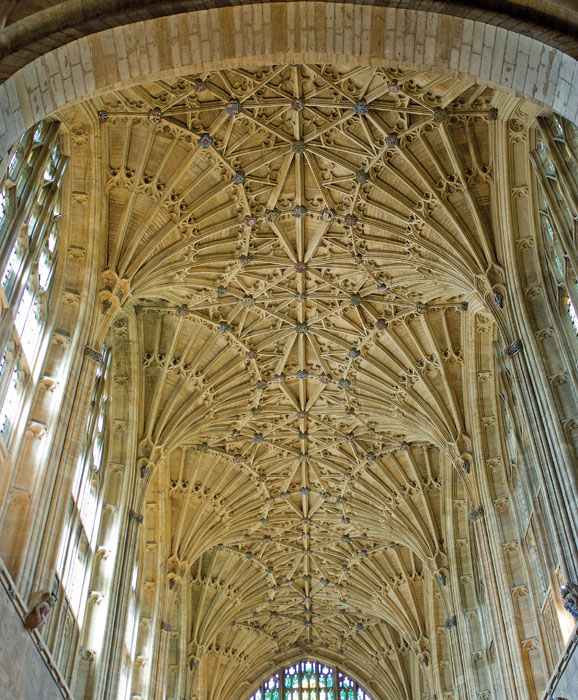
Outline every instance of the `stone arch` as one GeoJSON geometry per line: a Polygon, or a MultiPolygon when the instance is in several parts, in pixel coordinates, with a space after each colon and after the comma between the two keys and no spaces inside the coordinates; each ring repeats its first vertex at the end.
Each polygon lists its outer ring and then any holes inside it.
{"type": "Polygon", "coordinates": [[[302,662],[315,662],[345,674],[370,696],[376,700],[383,700],[382,689],[375,687],[370,676],[361,669],[355,667],[346,657],[342,657],[337,660],[328,655],[306,651],[301,648],[293,648],[275,658],[275,663],[262,664],[245,680],[245,687],[239,690],[239,700],[246,700],[265,682],[274,675],[282,672],[302,662]]]}
{"type": "Polygon", "coordinates": [[[284,3],[259,3],[190,12],[128,24],[83,37],[51,51],[29,63],[0,85],[0,144],[4,157],[21,133],[34,123],[67,106],[115,89],[188,72],[198,72],[256,62],[341,62],[388,63],[455,76],[504,87],[550,108],[574,122],[578,122],[578,90],[571,89],[578,81],[578,60],[534,38],[478,21],[428,11],[297,0],[284,3]]]}

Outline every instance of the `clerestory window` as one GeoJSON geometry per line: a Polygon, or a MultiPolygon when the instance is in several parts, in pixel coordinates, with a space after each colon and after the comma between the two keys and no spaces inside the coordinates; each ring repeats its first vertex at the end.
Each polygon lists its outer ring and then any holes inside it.
{"type": "Polygon", "coordinates": [[[536,135],[536,146],[533,161],[537,176],[537,193],[539,205],[544,258],[551,277],[555,284],[556,305],[564,310],[564,324],[578,335],[578,287],[576,283],[578,272],[576,268],[574,251],[578,238],[578,202],[576,194],[578,186],[576,145],[578,145],[578,131],[575,126],[566,121],[554,116],[539,119],[539,129],[536,135]]]}
{"type": "Polygon", "coordinates": [[[52,307],[53,287],[52,282],[57,262],[60,219],[60,187],[68,159],[61,153],[58,141],[58,123],[44,122],[33,131],[29,131],[23,136],[10,160],[8,169],[0,181],[0,311],[4,327],[12,327],[11,335],[5,335],[0,376],[0,439],[5,450],[14,442],[17,423],[24,424],[25,416],[21,416],[26,405],[26,398],[33,390],[46,349],[45,334],[52,307]]]}

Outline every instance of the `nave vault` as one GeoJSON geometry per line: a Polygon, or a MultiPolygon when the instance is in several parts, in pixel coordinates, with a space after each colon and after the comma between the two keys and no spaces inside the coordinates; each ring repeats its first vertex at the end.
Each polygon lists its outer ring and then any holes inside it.
{"type": "MultiPolygon", "coordinates": [[[[86,258],[75,259],[78,271],[98,268],[87,361],[98,359],[108,383],[108,475],[93,477],[106,502],[128,499],[134,533],[124,546],[126,624],[135,628],[124,652],[117,639],[117,683],[130,698],[184,697],[245,700],[265,678],[287,664],[311,658],[343,669],[376,700],[511,697],[540,697],[563,644],[557,625],[569,625],[558,590],[566,575],[553,573],[546,584],[539,552],[548,549],[548,525],[527,524],[527,493],[539,491],[528,412],[515,379],[521,351],[516,301],[539,284],[536,251],[538,196],[532,177],[539,108],[507,91],[462,79],[386,65],[251,64],[177,76],[101,94],[58,113],[70,151],[70,218],[79,227],[89,202],[94,204],[86,258]],[[542,584],[556,589],[539,620],[532,597],[542,584]]],[[[112,614],[99,592],[86,607],[85,655],[75,675],[79,699],[100,684],[93,670],[107,631],[98,617],[112,614]]]]}
{"type": "MultiPolygon", "coordinates": [[[[489,151],[497,111],[494,90],[424,73],[360,66],[284,65],[221,71],[143,86],[95,100],[102,121],[103,158],[106,165],[108,290],[102,296],[103,305],[121,302],[124,282],[130,280],[134,319],[112,323],[118,350],[137,337],[142,363],[138,386],[139,466],[146,471],[144,576],[154,578],[161,541],[169,556],[166,616],[190,605],[192,617],[186,656],[193,667],[205,665],[210,695],[228,697],[238,685],[238,663],[255,669],[302,648],[361,668],[369,691],[381,697],[405,697],[414,676],[428,676],[432,654],[443,684],[456,610],[447,589],[452,579],[474,603],[479,584],[475,550],[469,540],[477,500],[470,472],[475,383],[492,402],[496,327],[482,300],[495,294],[486,279],[499,280],[491,202],[493,171],[489,151]],[[452,558],[468,573],[467,581],[448,565],[452,558]]],[[[471,632],[484,645],[484,620],[472,619],[471,632]]]]}

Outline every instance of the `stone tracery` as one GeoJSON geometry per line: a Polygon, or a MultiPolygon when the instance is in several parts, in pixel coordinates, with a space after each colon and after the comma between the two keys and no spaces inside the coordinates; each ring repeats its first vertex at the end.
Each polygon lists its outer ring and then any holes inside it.
{"type": "Polygon", "coordinates": [[[467,440],[461,391],[464,330],[484,307],[484,271],[495,264],[491,224],[485,207],[493,174],[487,151],[488,131],[497,115],[490,90],[416,73],[373,68],[294,65],[222,71],[134,89],[97,101],[108,155],[110,283],[102,293],[137,299],[136,320],[144,350],[143,457],[158,469],[151,477],[173,515],[168,534],[172,555],[190,563],[192,573],[207,558],[207,575],[179,581],[181,597],[192,593],[194,672],[232,635],[249,664],[265,641],[278,655],[303,646],[342,655],[362,667],[365,652],[375,659],[381,684],[397,693],[402,682],[382,651],[389,648],[403,668],[401,655],[415,649],[426,675],[431,646],[454,612],[443,590],[448,577],[440,494],[460,453],[447,448],[467,440]],[[427,600],[434,594],[439,601],[426,620],[427,600]]]}
{"type": "MultiPolygon", "coordinates": [[[[526,148],[528,105],[513,111],[510,96],[454,79],[383,67],[282,65],[217,71],[130,88],[95,99],[81,109],[98,116],[106,207],[102,240],[106,253],[87,359],[99,364],[103,341],[112,354],[114,478],[130,487],[126,552],[138,548],[137,561],[126,566],[127,588],[114,618],[135,626],[132,652],[114,655],[113,678],[122,664],[132,676],[124,681],[134,697],[166,687],[170,696],[242,697],[274,668],[309,655],[346,668],[376,697],[459,697],[465,683],[479,695],[509,693],[508,679],[494,675],[492,653],[515,669],[519,634],[532,671],[515,687],[540,688],[548,667],[540,657],[539,626],[528,602],[532,588],[514,523],[516,505],[507,461],[518,454],[517,437],[496,418],[504,406],[516,412],[516,397],[503,394],[505,362],[517,362],[526,348],[512,331],[514,293],[500,264],[505,240],[495,208],[497,184],[494,141],[506,137],[526,148]],[[522,618],[525,626],[493,644],[489,625],[502,615],[522,618]],[[497,576],[492,568],[503,547],[506,564],[497,576]],[[508,124],[498,119],[505,103],[513,117],[508,124]]],[[[85,634],[82,659],[96,667],[95,630],[85,634]]],[[[515,198],[527,197],[529,191],[517,159],[515,198]]],[[[76,691],[89,693],[91,675],[78,673],[76,691]]],[[[107,596],[95,585],[89,603],[100,606],[107,596]]],[[[62,119],[73,124],[79,112],[73,107],[62,119]]]]}

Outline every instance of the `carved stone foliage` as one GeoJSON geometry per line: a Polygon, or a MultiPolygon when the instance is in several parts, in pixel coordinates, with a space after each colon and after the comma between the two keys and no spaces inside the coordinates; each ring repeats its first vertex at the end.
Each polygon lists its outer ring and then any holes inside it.
{"type": "MultiPolygon", "coordinates": [[[[439,637],[445,644],[457,637],[462,619],[450,603],[452,575],[443,513],[452,507],[450,492],[459,500],[465,526],[484,512],[461,491],[462,479],[474,479],[476,468],[465,437],[465,406],[476,386],[496,381],[490,371],[474,377],[466,367],[466,338],[487,354],[496,333],[492,316],[509,303],[493,255],[489,204],[493,179],[488,143],[493,92],[451,79],[379,67],[296,65],[214,71],[202,76],[182,76],[95,99],[102,123],[109,232],[107,262],[99,297],[104,315],[120,312],[107,337],[120,354],[133,342],[138,356],[134,368],[114,371],[114,390],[124,397],[141,373],[137,467],[159,506],[129,517],[150,534],[160,513],[166,513],[165,581],[151,568],[142,579],[146,596],[163,586],[189,610],[189,661],[179,674],[204,666],[219,669],[222,698],[238,690],[238,668],[258,668],[264,653],[290,655],[295,650],[346,657],[363,669],[370,657],[376,684],[396,698],[411,676],[409,660],[415,654],[424,679],[431,674],[439,637]]],[[[116,440],[133,428],[115,417],[116,440]]],[[[496,421],[488,412],[483,424],[489,431],[496,421]]],[[[151,560],[157,548],[147,539],[151,560]]]]}

